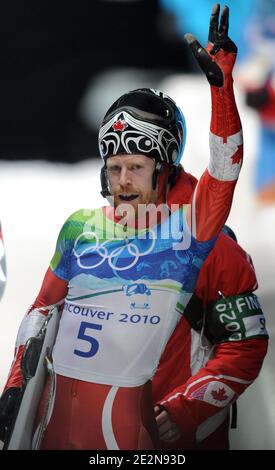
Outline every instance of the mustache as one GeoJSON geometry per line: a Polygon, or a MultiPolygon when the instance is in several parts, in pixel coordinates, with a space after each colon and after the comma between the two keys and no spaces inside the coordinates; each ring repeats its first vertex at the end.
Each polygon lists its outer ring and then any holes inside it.
{"type": "Polygon", "coordinates": [[[129,194],[135,194],[139,195],[141,194],[139,190],[138,190],[133,187],[125,189],[117,189],[113,191],[113,195],[114,197],[118,196],[122,194],[126,195],[129,194]]]}

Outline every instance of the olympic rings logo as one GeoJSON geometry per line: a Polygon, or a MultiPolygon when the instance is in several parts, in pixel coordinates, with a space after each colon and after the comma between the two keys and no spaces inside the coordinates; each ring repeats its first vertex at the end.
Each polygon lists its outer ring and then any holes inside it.
{"type": "Polygon", "coordinates": [[[148,232],[151,242],[148,248],[144,251],[140,251],[138,246],[135,243],[137,239],[133,239],[133,241],[127,239],[128,241],[122,238],[115,238],[109,239],[100,244],[98,235],[94,232],[84,232],[77,237],[74,244],[73,253],[77,260],[77,265],[83,269],[93,269],[99,266],[107,260],[110,268],[117,271],[121,271],[129,269],[136,265],[140,257],[147,255],[154,249],[156,242],[156,236],[154,230],[149,230],[148,232]],[[85,266],[82,262],[82,257],[88,253],[91,254],[96,254],[100,256],[100,261],[85,266]],[[77,245],[82,237],[85,237],[93,242],[92,246],[89,246],[79,253],[77,251],[77,245]],[[130,263],[125,266],[118,267],[116,264],[122,254],[125,250],[130,256],[130,263]],[[121,246],[114,248],[110,251],[110,247],[107,246],[114,241],[121,241],[125,243],[121,246]]]}

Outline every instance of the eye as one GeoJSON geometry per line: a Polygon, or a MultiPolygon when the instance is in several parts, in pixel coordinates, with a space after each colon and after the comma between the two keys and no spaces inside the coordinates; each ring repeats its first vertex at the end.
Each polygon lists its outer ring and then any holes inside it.
{"type": "Polygon", "coordinates": [[[107,170],[108,174],[111,175],[115,176],[120,174],[121,170],[121,167],[118,165],[113,165],[107,168],[107,170]]]}
{"type": "Polygon", "coordinates": [[[142,169],[143,167],[142,165],[138,164],[134,164],[131,166],[131,170],[133,171],[137,171],[142,169]]]}

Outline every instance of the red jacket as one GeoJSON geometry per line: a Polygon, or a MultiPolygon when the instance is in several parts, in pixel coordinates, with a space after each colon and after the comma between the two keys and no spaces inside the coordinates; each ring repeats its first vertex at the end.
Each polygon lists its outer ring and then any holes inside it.
{"type": "MultiPolygon", "coordinates": [[[[225,341],[212,345],[202,336],[203,345],[199,344],[201,334],[191,327],[184,315],[178,324],[163,353],[156,373],[153,380],[153,391],[155,404],[162,404],[182,431],[182,439],[169,444],[162,441],[163,448],[174,449],[223,449],[228,448],[228,427],[230,406],[238,397],[255,379],[259,373],[267,348],[267,338],[265,334],[258,338],[230,341],[225,341]],[[213,346],[211,357],[208,361],[203,360],[203,353],[208,353],[213,346]],[[203,348],[207,344],[209,348],[203,348]]],[[[230,238],[222,233],[219,238],[214,248],[201,269],[195,292],[198,299],[202,301],[201,307],[206,311],[210,303],[220,298],[219,291],[226,297],[234,296],[245,293],[252,293],[258,286],[255,273],[251,259],[243,249],[230,238]]],[[[179,193],[170,193],[170,201],[180,198],[187,200],[191,195],[196,179],[183,171],[180,177],[181,184],[175,187],[185,189],[179,193]]]]}

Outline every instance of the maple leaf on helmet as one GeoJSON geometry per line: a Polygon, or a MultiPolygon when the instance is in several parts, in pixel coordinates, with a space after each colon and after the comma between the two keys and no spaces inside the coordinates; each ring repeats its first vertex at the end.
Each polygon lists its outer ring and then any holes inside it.
{"type": "Polygon", "coordinates": [[[114,123],[113,126],[112,126],[115,131],[124,131],[127,126],[127,123],[124,121],[119,119],[119,120],[114,123]]]}

